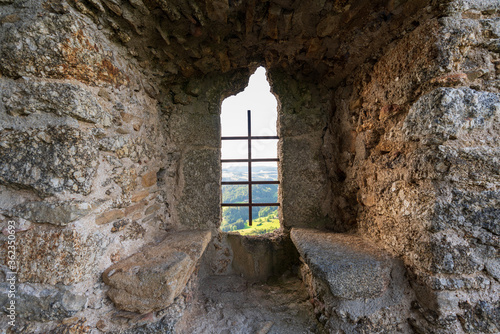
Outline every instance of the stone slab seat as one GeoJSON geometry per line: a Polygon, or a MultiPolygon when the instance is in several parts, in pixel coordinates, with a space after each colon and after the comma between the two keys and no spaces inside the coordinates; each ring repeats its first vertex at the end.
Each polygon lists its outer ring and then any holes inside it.
{"type": "Polygon", "coordinates": [[[104,271],[103,280],[109,286],[108,295],[118,309],[144,314],[148,312],[160,310],[168,307],[183,290],[207,246],[211,239],[211,234],[210,230],[200,231],[196,230],[176,232],[169,235],[158,244],[150,246],[135,254],[113,265],[104,271]]]}
{"type": "Polygon", "coordinates": [[[358,236],[328,232],[310,229],[295,228],[291,229],[291,238],[303,260],[309,267],[313,275],[327,283],[333,295],[343,299],[374,298],[381,295],[387,288],[390,282],[391,264],[389,255],[369,242],[358,236]]]}

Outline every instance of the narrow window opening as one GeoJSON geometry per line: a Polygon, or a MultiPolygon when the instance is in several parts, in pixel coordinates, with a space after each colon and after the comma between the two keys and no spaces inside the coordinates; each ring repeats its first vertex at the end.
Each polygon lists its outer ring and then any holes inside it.
{"type": "Polygon", "coordinates": [[[248,86],[243,92],[225,99],[222,104],[221,120],[222,134],[221,138],[222,156],[222,215],[221,230],[225,232],[235,231],[243,235],[255,235],[269,233],[280,228],[280,219],[278,215],[278,189],[279,185],[278,176],[278,141],[276,124],[277,118],[277,101],[275,97],[270,91],[270,86],[266,78],[266,73],[264,67],[259,67],[254,74],[250,77],[248,86]]]}

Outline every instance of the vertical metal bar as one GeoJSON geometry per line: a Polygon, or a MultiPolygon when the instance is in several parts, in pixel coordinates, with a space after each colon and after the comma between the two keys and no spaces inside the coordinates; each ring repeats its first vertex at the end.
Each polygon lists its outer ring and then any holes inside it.
{"type": "Polygon", "coordinates": [[[249,195],[249,226],[252,226],[252,194],[252,166],[251,161],[252,157],[251,150],[251,110],[247,110],[248,135],[248,179],[249,183],[248,187],[249,195]]]}

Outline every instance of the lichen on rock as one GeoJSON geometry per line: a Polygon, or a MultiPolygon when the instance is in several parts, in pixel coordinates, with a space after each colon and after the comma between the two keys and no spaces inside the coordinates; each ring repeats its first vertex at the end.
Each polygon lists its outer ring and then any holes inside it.
{"type": "Polygon", "coordinates": [[[89,34],[82,28],[86,25],[81,19],[75,16],[67,8],[61,13],[48,13],[36,18],[22,20],[13,24],[9,24],[3,27],[0,37],[0,70],[7,75],[14,78],[33,75],[38,77],[59,78],[73,78],[85,83],[92,84],[102,82],[117,85],[125,85],[129,83],[129,77],[117,68],[112,59],[102,47],[94,34],[89,34]]]}

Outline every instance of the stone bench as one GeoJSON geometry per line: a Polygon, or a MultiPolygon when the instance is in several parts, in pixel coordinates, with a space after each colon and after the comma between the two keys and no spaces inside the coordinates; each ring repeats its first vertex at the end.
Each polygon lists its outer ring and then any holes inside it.
{"type": "Polygon", "coordinates": [[[411,303],[415,297],[405,275],[405,269],[402,262],[360,236],[334,233],[308,229],[292,228],[291,233],[291,238],[300,255],[302,263],[300,272],[303,280],[308,289],[314,307],[314,311],[326,330],[330,332],[356,333],[367,332],[406,333],[412,332],[407,322],[411,303]]]}
{"type": "Polygon", "coordinates": [[[103,281],[109,286],[108,295],[117,308],[132,312],[145,313],[163,309],[170,305],[183,290],[211,239],[211,231],[183,231],[170,234],[157,245],[150,246],[135,254],[109,267],[103,274],[103,281]]]}
{"type": "Polygon", "coordinates": [[[308,229],[293,228],[291,232],[291,238],[303,260],[309,267],[313,276],[321,279],[328,284],[333,296],[346,299],[373,298],[382,294],[387,288],[390,280],[391,264],[389,257],[385,252],[375,247],[360,237],[353,235],[341,234],[308,229]]]}

